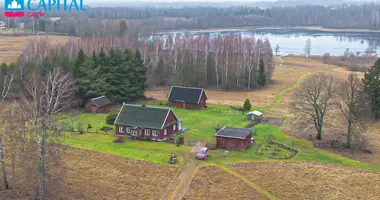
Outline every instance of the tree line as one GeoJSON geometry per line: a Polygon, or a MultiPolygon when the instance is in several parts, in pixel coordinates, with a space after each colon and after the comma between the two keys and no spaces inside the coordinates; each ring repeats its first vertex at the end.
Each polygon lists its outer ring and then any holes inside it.
{"type": "Polygon", "coordinates": [[[154,47],[149,50],[149,42],[147,51],[151,51],[150,56],[152,69],[150,75],[150,84],[163,85],[183,85],[199,87],[213,87],[225,89],[250,89],[260,87],[266,85],[271,78],[274,69],[272,49],[268,40],[257,39],[253,38],[243,38],[239,36],[228,35],[212,37],[207,35],[199,37],[175,35],[176,36],[169,36],[161,42],[153,39],[154,47]]]}
{"type": "Polygon", "coordinates": [[[101,34],[114,35],[119,34],[119,28],[120,20],[126,20],[133,28],[134,35],[139,35],[136,33],[147,33],[158,30],[189,29],[199,29],[256,26],[321,26],[331,28],[353,28],[380,29],[380,4],[372,3],[357,5],[338,5],[333,7],[313,5],[307,5],[292,7],[279,7],[263,8],[243,6],[222,8],[218,7],[209,7],[199,6],[176,8],[133,8],[123,7],[109,8],[105,7],[91,8],[81,12],[52,11],[48,11],[46,17],[27,19],[6,19],[0,16],[0,20],[6,21],[12,27],[17,27],[20,22],[26,23],[28,28],[32,30],[38,30],[48,32],[55,32],[78,36],[89,35],[97,35],[101,34]],[[61,17],[61,20],[51,20],[50,17],[61,17]]]}

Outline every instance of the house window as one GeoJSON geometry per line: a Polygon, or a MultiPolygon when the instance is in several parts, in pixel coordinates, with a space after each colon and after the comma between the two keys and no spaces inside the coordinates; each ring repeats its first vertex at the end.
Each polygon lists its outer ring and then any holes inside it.
{"type": "Polygon", "coordinates": [[[132,131],[132,136],[138,136],[138,131],[132,131]]]}
{"type": "Polygon", "coordinates": [[[119,126],[119,132],[122,133],[124,132],[124,127],[123,126],[119,126]]]}
{"type": "Polygon", "coordinates": [[[154,136],[158,136],[158,134],[157,130],[152,130],[152,135],[154,136]]]}
{"type": "Polygon", "coordinates": [[[150,136],[150,129],[145,129],[145,134],[146,136],[150,136]]]}
{"type": "Polygon", "coordinates": [[[130,127],[126,127],[126,131],[127,133],[131,133],[130,127]]]}
{"type": "Polygon", "coordinates": [[[164,130],[164,135],[167,135],[167,129],[164,130]]]}
{"type": "Polygon", "coordinates": [[[176,125],[174,123],[173,128],[173,130],[176,130],[176,125]]]}

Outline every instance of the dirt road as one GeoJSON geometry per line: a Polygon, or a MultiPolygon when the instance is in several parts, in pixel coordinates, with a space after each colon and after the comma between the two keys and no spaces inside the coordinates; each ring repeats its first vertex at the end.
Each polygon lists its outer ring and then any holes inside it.
{"type": "Polygon", "coordinates": [[[173,180],[162,197],[161,196],[160,200],[181,200],[187,191],[189,186],[192,181],[193,178],[197,171],[198,167],[198,162],[195,158],[196,154],[204,144],[197,142],[197,144],[191,148],[189,154],[185,157],[183,165],[180,167],[177,173],[173,179],[173,180]]]}

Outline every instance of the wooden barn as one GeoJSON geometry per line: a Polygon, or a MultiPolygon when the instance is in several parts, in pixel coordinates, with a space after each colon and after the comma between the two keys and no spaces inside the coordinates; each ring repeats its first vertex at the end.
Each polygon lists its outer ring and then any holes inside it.
{"type": "Polygon", "coordinates": [[[176,107],[190,109],[200,109],[206,107],[206,103],[207,97],[205,93],[204,89],[200,88],[190,87],[176,86],[172,86],[168,97],[168,101],[171,107],[176,107]]]}
{"type": "Polygon", "coordinates": [[[218,148],[222,148],[232,150],[237,150],[242,151],[246,149],[251,142],[252,136],[252,129],[248,128],[242,128],[226,127],[226,126],[219,130],[218,130],[216,134],[215,133],[216,139],[216,147],[218,148]]]}
{"type": "Polygon", "coordinates": [[[144,140],[151,140],[162,141],[181,131],[182,129],[182,122],[178,120],[178,119],[172,111],[171,109],[166,108],[150,107],[142,105],[123,104],[114,123],[116,127],[116,135],[129,137],[133,139],[144,140]]]}
{"type": "Polygon", "coordinates": [[[112,102],[105,96],[99,96],[101,97],[94,98],[89,101],[86,105],[86,110],[87,108],[88,112],[95,113],[104,113],[109,112],[112,108],[112,102]]]}

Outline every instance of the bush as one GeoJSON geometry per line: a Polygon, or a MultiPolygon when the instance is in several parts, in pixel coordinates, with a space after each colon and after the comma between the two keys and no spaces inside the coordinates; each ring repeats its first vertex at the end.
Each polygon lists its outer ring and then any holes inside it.
{"type": "Polygon", "coordinates": [[[83,133],[83,124],[80,122],[77,123],[77,128],[78,132],[83,133]]]}
{"type": "Polygon", "coordinates": [[[248,111],[251,110],[251,104],[249,100],[250,99],[246,99],[244,103],[243,108],[248,111]]]}
{"type": "Polygon", "coordinates": [[[113,125],[115,120],[116,120],[116,118],[118,114],[119,113],[113,112],[112,112],[108,114],[106,118],[106,123],[110,125],[113,125]]]}

